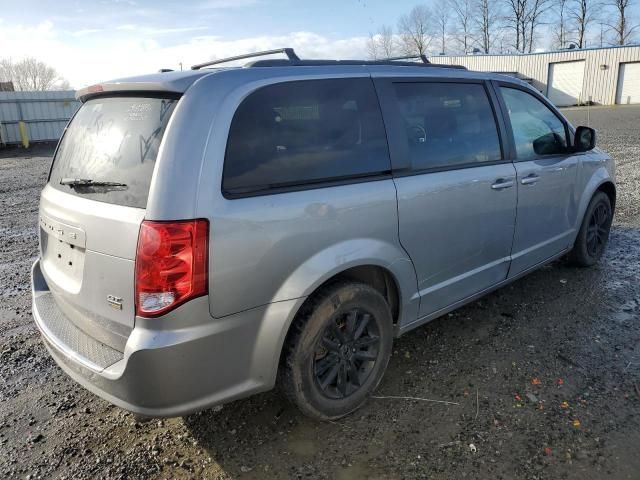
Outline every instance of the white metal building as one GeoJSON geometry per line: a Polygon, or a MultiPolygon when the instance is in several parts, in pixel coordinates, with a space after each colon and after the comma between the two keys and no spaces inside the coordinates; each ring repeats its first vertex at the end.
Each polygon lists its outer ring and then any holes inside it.
{"type": "Polygon", "coordinates": [[[590,102],[603,105],[640,103],[640,45],[619,47],[565,50],[532,54],[504,55],[431,56],[430,62],[462,65],[471,70],[499,72],[515,76],[529,82],[558,106],[576,105],[590,102]]]}
{"type": "Polygon", "coordinates": [[[0,145],[5,144],[19,143],[21,139],[19,128],[19,123],[24,122],[30,141],[58,141],[68,121],[79,107],[80,102],[76,100],[74,91],[34,91],[32,92],[0,92],[0,145]]]}

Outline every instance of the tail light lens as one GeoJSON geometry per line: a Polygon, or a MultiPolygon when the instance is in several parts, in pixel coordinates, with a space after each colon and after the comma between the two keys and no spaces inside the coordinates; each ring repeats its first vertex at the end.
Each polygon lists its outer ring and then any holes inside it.
{"type": "Polygon", "coordinates": [[[170,222],[143,221],[140,229],[137,248],[135,271],[135,289],[136,315],[144,317],[153,317],[158,316],[193,298],[207,294],[208,284],[208,238],[209,222],[204,219],[170,222]]]}

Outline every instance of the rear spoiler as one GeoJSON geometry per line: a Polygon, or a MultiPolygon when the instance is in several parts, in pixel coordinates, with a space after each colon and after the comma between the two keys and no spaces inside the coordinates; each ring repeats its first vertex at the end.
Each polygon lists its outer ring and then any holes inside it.
{"type": "Polygon", "coordinates": [[[148,84],[126,85],[102,84],[97,84],[81,89],[76,92],[76,99],[83,102],[95,97],[108,96],[128,95],[137,93],[141,96],[167,94],[172,97],[179,97],[183,92],[171,89],[162,88],[158,85],[148,84]]]}
{"type": "Polygon", "coordinates": [[[178,96],[184,93],[195,81],[204,76],[214,74],[216,71],[208,70],[201,71],[165,72],[142,76],[110,81],[89,86],[81,89],[76,92],[76,99],[82,102],[84,102],[93,97],[114,94],[122,94],[135,92],[151,94],[156,94],[168,93],[178,96]]]}

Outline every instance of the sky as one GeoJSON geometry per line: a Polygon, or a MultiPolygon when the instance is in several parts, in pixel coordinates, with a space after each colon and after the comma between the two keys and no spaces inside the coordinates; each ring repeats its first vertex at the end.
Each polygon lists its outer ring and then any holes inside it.
{"type": "MultiPolygon", "coordinates": [[[[292,46],[302,58],[366,58],[366,38],[384,24],[395,27],[400,16],[410,11],[421,0],[181,0],[0,0],[0,58],[20,59],[28,56],[35,57],[51,65],[76,89],[106,80],[156,71],[161,68],[180,69],[180,62],[185,69],[196,63],[253,51],[292,46]]],[[[592,35],[599,35],[599,26],[591,27],[592,35]]]]}
{"type": "Polygon", "coordinates": [[[185,69],[196,63],[251,51],[292,46],[301,56],[320,58],[364,58],[366,54],[366,38],[382,24],[387,23],[394,25],[401,14],[410,10],[417,2],[398,0],[325,0],[318,2],[286,0],[197,0],[193,1],[141,0],[24,0],[18,1],[0,0],[0,57],[10,57],[17,60],[26,56],[33,56],[50,64],[76,88],[110,79],[156,71],[161,68],[179,69],[181,61],[185,69]]]}

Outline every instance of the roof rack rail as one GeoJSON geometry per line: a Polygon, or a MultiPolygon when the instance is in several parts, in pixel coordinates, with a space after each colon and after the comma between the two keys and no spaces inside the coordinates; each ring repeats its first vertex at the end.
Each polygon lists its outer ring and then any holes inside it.
{"type": "Polygon", "coordinates": [[[329,60],[317,59],[301,60],[292,48],[281,48],[272,50],[250,53],[222,59],[214,60],[192,66],[191,70],[198,70],[202,68],[238,60],[248,59],[281,53],[285,54],[287,58],[281,58],[259,59],[246,64],[245,67],[266,67],[289,66],[333,66],[338,65],[342,66],[351,65],[366,66],[364,65],[379,66],[401,66],[462,69],[466,70],[466,68],[458,65],[438,64],[431,63],[424,54],[420,55],[394,57],[377,60],[329,60]],[[420,59],[422,63],[408,60],[420,59]]]}
{"type": "Polygon", "coordinates": [[[269,59],[252,61],[244,66],[253,68],[264,67],[291,67],[295,66],[299,67],[306,66],[398,66],[424,68],[440,68],[459,69],[466,70],[465,66],[446,64],[424,63],[412,61],[378,60],[305,60],[269,59]]]}
{"type": "Polygon", "coordinates": [[[418,55],[413,55],[405,56],[391,57],[379,60],[382,61],[393,61],[402,60],[419,59],[425,64],[431,64],[431,63],[428,59],[425,54],[422,54],[418,55]]]}
{"type": "Polygon", "coordinates": [[[198,70],[205,67],[229,62],[239,60],[268,55],[283,53],[287,56],[290,61],[299,61],[300,59],[292,48],[283,48],[279,49],[276,49],[258,52],[255,52],[241,55],[215,60],[194,65],[190,68],[193,70],[198,70]]]}

